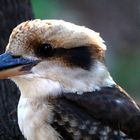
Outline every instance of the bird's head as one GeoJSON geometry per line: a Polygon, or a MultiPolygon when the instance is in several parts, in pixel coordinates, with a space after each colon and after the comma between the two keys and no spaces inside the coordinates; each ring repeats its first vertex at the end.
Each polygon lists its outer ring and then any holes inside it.
{"type": "Polygon", "coordinates": [[[0,56],[0,78],[4,78],[9,77],[17,84],[20,89],[23,96],[44,96],[53,94],[56,95],[62,92],[76,92],[80,94],[83,92],[88,91],[98,90],[102,87],[107,86],[111,86],[115,83],[110,76],[104,64],[104,55],[106,48],[104,42],[98,33],[85,27],[76,25],[71,23],[60,20],[33,20],[24,22],[17,26],[13,31],[10,36],[9,42],[6,48],[6,52],[0,56]]]}

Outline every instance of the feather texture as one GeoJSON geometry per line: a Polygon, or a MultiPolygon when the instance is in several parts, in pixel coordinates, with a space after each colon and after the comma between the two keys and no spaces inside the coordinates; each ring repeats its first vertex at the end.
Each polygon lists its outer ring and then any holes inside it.
{"type": "Polygon", "coordinates": [[[76,94],[72,93],[63,94],[63,95],[56,99],[58,100],[53,101],[54,111],[55,113],[53,125],[56,129],[64,138],[64,139],[79,140],[84,140],[88,139],[90,140],[95,139],[93,140],[100,139],[107,140],[114,139],[129,140],[132,138],[136,139],[140,137],[139,130],[140,132],[140,124],[139,126],[140,118],[140,111],[139,107],[135,103],[126,93],[117,86],[113,86],[115,87],[105,87],[98,91],[84,93],[81,95],[76,94]]]}

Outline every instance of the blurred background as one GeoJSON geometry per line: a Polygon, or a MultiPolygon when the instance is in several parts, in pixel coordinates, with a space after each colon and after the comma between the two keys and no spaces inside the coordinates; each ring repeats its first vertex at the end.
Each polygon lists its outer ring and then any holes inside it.
{"type": "Polygon", "coordinates": [[[69,0],[71,1],[65,0],[31,0],[32,7],[35,18],[46,19],[62,19],[77,24],[86,26],[100,33],[104,40],[108,48],[106,55],[106,64],[111,74],[116,82],[120,85],[133,97],[138,101],[140,101],[140,94],[139,90],[140,84],[140,1],[138,0],[98,0],[69,0]]]}

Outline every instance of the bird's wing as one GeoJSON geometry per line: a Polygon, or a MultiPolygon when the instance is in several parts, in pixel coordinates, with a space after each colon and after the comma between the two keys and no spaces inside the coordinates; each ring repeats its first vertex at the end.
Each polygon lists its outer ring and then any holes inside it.
{"type": "Polygon", "coordinates": [[[53,125],[66,140],[73,139],[79,140],[84,139],[82,140],[91,139],[114,139],[118,138],[123,140],[123,139],[127,140],[127,137],[122,131],[131,136],[134,138],[140,138],[140,110],[139,108],[131,98],[122,90],[119,87],[115,86],[111,88],[109,87],[102,88],[100,91],[90,92],[84,93],[80,95],[75,93],[68,93],[64,94],[60,97],[59,97],[55,103],[54,112],[55,112],[53,125]]]}

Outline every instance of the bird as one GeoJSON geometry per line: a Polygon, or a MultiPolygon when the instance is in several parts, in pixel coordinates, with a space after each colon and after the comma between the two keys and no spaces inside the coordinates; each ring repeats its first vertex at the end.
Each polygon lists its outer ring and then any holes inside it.
{"type": "Polygon", "coordinates": [[[63,20],[57,20],[53,19],[47,20],[34,19],[23,22],[13,29],[4,53],[0,55],[0,79],[8,78],[15,82],[20,91],[20,97],[17,112],[19,128],[24,137],[28,140],[114,140],[121,140],[140,139],[140,106],[129,96],[127,92],[120,87],[113,79],[110,74],[105,63],[105,58],[106,46],[104,41],[101,37],[100,34],[84,26],[77,25],[63,20]]]}

